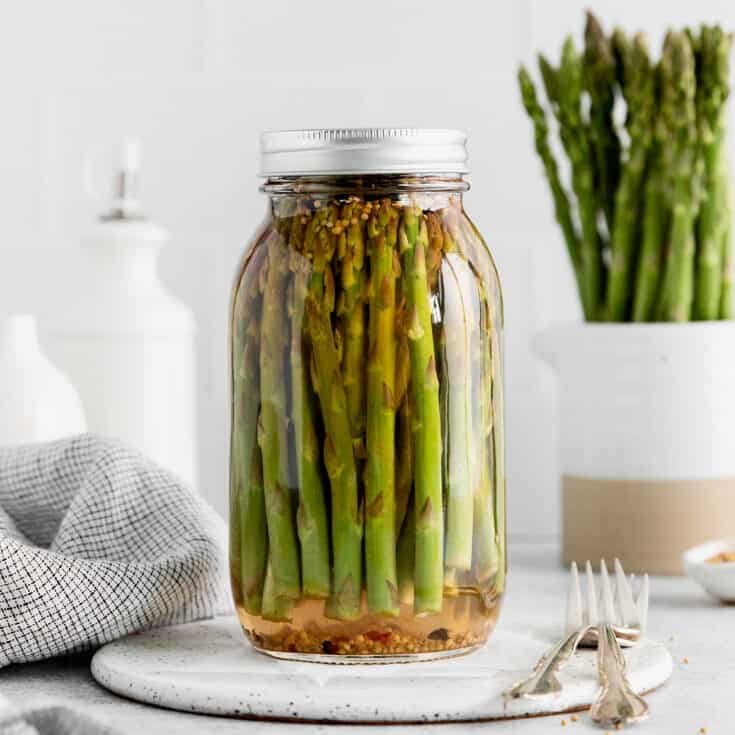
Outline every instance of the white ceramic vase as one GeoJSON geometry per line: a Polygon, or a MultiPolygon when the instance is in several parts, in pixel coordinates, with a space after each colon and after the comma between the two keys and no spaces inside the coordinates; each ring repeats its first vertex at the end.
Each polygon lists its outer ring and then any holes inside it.
{"type": "Polygon", "coordinates": [[[38,339],[35,318],[29,315],[13,315],[0,318],[0,445],[13,445],[54,440],[86,431],[86,423],[80,398],[68,378],[51,363],[42,352],[38,339]]]}
{"type": "Polygon", "coordinates": [[[627,570],[669,574],[681,574],[680,555],[686,548],[718,536],[735,536],[735,322],[702,322],[683,324],[572,324],[550,327],[536,338],[534,348],[558,375],[560,388],[563,549],[565,561],[619,557],[627,570]]]}
{"type": "Polygon", "coordinates": [[[193,487],[198,484],[195,390],[195,324],[190,310],[170,294],[160,279],[157,269],[158,253],[169,237],[166,231],[150,222],[119,220],[100,223],[85,243],[84,256],[64,310],[50,318],[45,334],[50,356],[68,373],[79,389],[91,430],[103,435],[117,438],[138,449],[193,487]]]}
{"type": "Polygon", "coordinates": [[[195,322],[191,310],[168,290],[158,273],[158,256],[170,237],[166,230],[143,216],[137,194],[140,166],[140,142],[126,139],[121,146],[119,167],[115,173],[115,195],[110,207],[83,239],[83,256],[76,271],[68,278],[63,310],[49,317],[46,334],[50,354],[69,374],[80,392],[91,430],[120,439],[144,453],[192,487],[198,487],[195,351],[195,322]]]}

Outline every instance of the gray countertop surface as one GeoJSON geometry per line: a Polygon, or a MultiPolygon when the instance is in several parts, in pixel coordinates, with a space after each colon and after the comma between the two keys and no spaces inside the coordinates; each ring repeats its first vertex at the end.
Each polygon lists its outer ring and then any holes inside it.
{"type": "MultiPolygon", "coordinates": [[[[735,733],[735,607],[722,605],[706,596],[696,584],[684,578],[653,578],[648,635],[666,644],[674,657],[674,674],[667,684],[647,697],[651,708],[651,719],[635,728],[643,734],[696,735],[702,727],[711,735],[735,733]]],[[[281,722],[237,720],[179,713],[129,701],[106,691],[93,680],[89,672],[89,656],[10,667],[0,670],[0,695],[14,705],[40,700],[66,704],[118,729],[121,733],[135,735],[222,733],[290,733],[308,735],[321,732],[333,734],[365,732],[366,726],[289,724],[281,722]]],[[[499,623],[513,619],[514,627],[526,623],[531,627],[547,621],[561,620],[565,603],[567,576],[560,564],[558,546],[550,543],[528,542],[511,544],[508,592],[499,623]]],[[[419,726],[382,726],[391,734],[429,732],[439,735],[474,732],[532,735],[558,731],[564,718],[569,732],[600,732],[583,712],[574,723],[567,715],[490,723],[471,723],[419,726]]]]}

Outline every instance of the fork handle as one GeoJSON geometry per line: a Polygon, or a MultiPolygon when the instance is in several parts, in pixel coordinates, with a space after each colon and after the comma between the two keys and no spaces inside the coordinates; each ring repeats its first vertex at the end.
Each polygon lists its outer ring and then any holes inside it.
{"type": "Polygon", "coordinates": [[[612,627],[609,623],[599,623],[598,628],[598,674],[601,686],[600,693],[590,709],[590,715],[592,720],[604,727],[613,727],[645,719],[648,715],[648,706],[642,698],[633,692],[626,675],[626,662],[612,627]]]}
{"type": "Polygon", "coordinates": [[[563,667],[573,654],[581,640],[588,631],[591,626],[584,626],[566,636],[545,652],[528,677],[518,682],[504,692],[504,696],[508,699],[539,697],[557,694],[561,692],[561,686],[556,675],[563,667]]]}

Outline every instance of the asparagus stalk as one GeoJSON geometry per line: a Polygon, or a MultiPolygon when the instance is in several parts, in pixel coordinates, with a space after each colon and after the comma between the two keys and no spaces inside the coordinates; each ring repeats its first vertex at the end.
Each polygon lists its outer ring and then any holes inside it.
{"type": "Polygon", "coordinates": [[[699,40],[699,76],[696,95],[697,116],[704,163],[704,196],[697,226],[698,243],[696,296],[693,315],[698,319],[715,319],[719,317],[723,274],[723,253],[722,242],[727,226],[727,171],[725,145],[726,104],[729,93],[730,36],[717,27],[703,26],[699,40]]]}
{"type": "MultiPolygon", "coordinates": [[[[243,596],[241,591],[242,587],[241,561],[242,557],[241,531],[242,525],[241,518],[242,508],[240,473],[240,462],[232,448],[230,453],[231,463],[230,471],[229,518],[230,519],[228,545],[229,566],[231,589],[236,604],[240,603],[243,596]]],[[[231,448],[233,443],[231,440],[231,448]]]]}
{"type": "MultiPolygon", "coordinates": [[[[526,68],[521,66],[518,77],[522,100],[527,113],[534,126],[535,145],[551,190],[556,219],[561,228],[580,294],[585,317],[590,320],[593,316],[588,301],[589,294],[584,287],[583,275],[581,268],[581,247],[572,216],[569,197],[562,184],[555,158],[549,143],[549,131],[544,110],[539,102],[533,82],[526,68]]],[[[431,233],[432,219],[429,219],[431,233]]]]}
{"type": "Polygon", "coordinates": [[[429,241],[428,249],[426,253],[426,258],[427,276],[430,292],[431,294],[436,290],[438,283],[438,278],[443,257],[444,236],[443,232],[441,219],[438,212],[426,212],[425,217],[429,241]]]}
{"type": "Polygon", "coordinates": [[[397,344],[396,353],[395,403],[398,407],[396,434],[395,491],[395,529],[397,538],[405,520],[413,485],[412,420],[411,398],[409,393],[410,373],[411,369],[406,304],[405,282],[402,277],[397,284],[396,335],[397,344]]]}
{"type": "Polygon", "coordinates": [[[732,215],[733,211],[731,186],[728,178],[725,195],[726,205],[726,213],[725,211],[726,224],[722,236],[723,240],[722,244],[723,260],[723,280],[721,292],[721,300],[719,317],[722,319],[733,319],[732,286],[732,215]]]}
{"type": "MultiPolygon", "coordinates": [[[[260,615],[267,552],[267,538],[260,452],[256,439],[259,407],[253,396],[259,393],[260,379],[257,353],[259,348],[259,324],[261,305],[261,288],[259,284],[247,283],[240,285],[233,302],[232,334],[233,338],[232,363],[233,428],[231,496],[232,500],[231,561],[233,583],[239,588],[234,594],[248,613],[260,615]]],[[[256,248],[249,265],[257,279],[264,271],[267,250],[271,245],[268,239],[256,248]]]]}
{"type": "Polygon", "coordinates": [[[326,495],[321,464],[320,442],[317,433],[315,403],[304,358],[308,343],[303,325],[304,308],[309,274],[308,262],[294,249],[293,267],[294,273],[290,295],[291,337],[290,363],[292,391],[292,420],[294,428],[299,496],[299,505],[297,513],[297,528],[301,551],[301,571],[303,594],[310,597],[325,598],[329,595],[331,580],[329,550],[329,536],[326,505],[326,495]]]}
{"type": "Polygon", "coordinates": [[[410,379],[410,357],[407,332],[406,297],[404,291],[402,278],[397,283],[396,295],[395,324],[396,345],[395,374],[395,394],[394,399],[395,405],[399,407],[403,405],[407,398],[410,379]]]}
{"type": "MultiPolygon", "coordinates": [[[[473,282],[469,291],[472,295],[473,323],[479,333],[473,336],[473,342],[480,348],[472,351],[472,393],[475,399],[473,405],[473,456],[476,460],[473,466],[473,550],[472,567],[475,580],[485,599],[488,594],[493,599],[504,587],[505,559],[501,556],[505,547],[504,538],[505,514],[503,493],[504,489],[502,424],[496,437],[493,430],[494,398],[500,404],[502,400],[501,364],[499,350],[499,334],[502,327],[502,308],[499,298],[493,300],[486,286],[497,281],[497,274],[481,237],[467,217],[461,212],[457,219],[464,249],[472,264],[477,263],[477,271],[472,267],[473,282]],[[499,464],[494,462],[497,452],[499,464]]],[[[498,410],[502,412],[502,405],[498,405],[498,410]]]]}
{"type": "MultiPolygon", "coordinates": [[[[473,351],[471,337],[472,305],[469,300],[471,278],[474,291],[474,281],[471,272],[468,277],[466,262],[455,245],[454,238],[446,240],[442,274],[444,305],[443,323],[448,387],[448,467],[446,513],[446,538],[445,563],[449,582],[455,576],[451,570],[469,570],[472,563],[473,498],[472,465],[477,458],[471,456],[473,399],[470,362],[473,351]]],[[[454,212],[448,211],[447,221],[451,229],[457,230],[451,219],[454,212]]]]}
{"type": "Polygon", "coordinates": [[[612,47],[599,22],[588,10],[585,31],[585,46],[583,60],[583,83],[590,99],[589,120],[589,130],[590,144],[595,165],[595,188],[598,194],[599,208],[604,215],[609,231],[613,231],[616,208],[615,199],[620,173],[620,156],[621,148],[616,131],[613,116],[616,82],[616,66],[612,47]]]}
{"type": "Polygon", "coordinates": [[[397,551],[397,564],[398,594],[401,605],[414,605],[414,571],[416,560],[416,523],[413,499],[411,499],[406,515],[404,524],[399,536],[397,551]]]}
{"type": "Polygon", "coordinates": [[[618,31],[616,45],[623,60],[625,97],[628,103],[628,128],[630,139],[628,154],[616,194],[611,244],[612,257],[607,294],[607,317],[612,321],[624,321],[630,318],[634,302],[634,267],[641,214],[645,171],[651,148],[654,119],[655,91],[655,75],[650,63],[645,37],[640,34],[636,36],[631,47],[627,48],[622,33],[618,31]]]}
{"type": "MultiPolygon", "coordinates": [[[[406,394],[398,411],[397,428],[395,496],[395,532],[397,537],[404,523],[413,487],[412,416],[410,396],[406,394]]],[[[410,370],[410,358],[406,355],[406,360],[410,370]]]]}
{"type": "Polygon", "coordinates": [[[343,210],[343,225],[346,229],[345,244],[345,254],[342,259],[340,272],[342,289],[338,305],[338,313],[344,335],[343,371],[348,413],[355,451],[357,458],[364,458],[365,452],[364,441],[366,416],[364,367],[367,353],[366,332],[366,309],[364,299],[366,284],[364,225],[358,203],[353,201],[348,203],[343,210]]]}
{"type": "Polygon", "coordinates": [[[496,543],[502,554],[497,571],[494,588],[498,595],[504,591],[507,565],[506,548],[506,484],[504,428],[505,424],[504,413],[504,401],[500,344],[500,329],[502,325],[502,301],[498,290],[490,302],[491,306],[490,314],[492,322],[489,328],[492,348],[491,372],[492,376],[491,392],[492,406],[492,438],[493,480],[495,507],[496,543]]]}
{"type": "Polygon", "coordinates": [[[662,152],[666,181],[666,192],[671,213],[670,243],[659,310],[667,321],[685,321],[690,319],[693,297],[694,263],[694,224],[699,204],[700,190],[700,164],[696,146],[695,81],[694,57],[688,37],[683,33],[670,32],[666,39],[661,64],[662,94],[660,112],[669,143],[662,152]]]}
{"type": "MultiPolygon", "coordinates": [[[[237,602],[241,597],[241,511],[243,490],[242,485],[242,475],[247,473],[247,467],[240,456],[239,439],[240,424],[244,406],[238,394],[242,359],[244,355],[247,331],[246,323],[240,319],[242,309],[238,303],[243,297],[244,290],[240,288],[235,291],[231,307],[231,318],[230,329],[232,342],[230,355],[232,408],[231,421],[230,470],[229,484],[230,490],[230,522],[229,547],[230,577],[234,596],[237,602]]],[[[247,298],[248,306],[253,298],[247,298]]]]}
{"type": "Polygon", "coordinates": [[[415,469],[414,485],[415,511],[415,536],[414,610],[417,615],[436,613],[441,610],[443,587],[443,536],[441,464],[442,452],[439,404],[439,387],[436,370],[431,317],[431,297],[427,281],[426,254],[428,243],[428,233],[425,220],[421,218],[416,235],[416,212],[406,207],[400,231],[400,242],[409,326],[408,334],[411,360],[411,376],[414,411],[414,447],[415,469]]]}
{"type": "Polygon", "coordinates": [[[273,622],[290,622],[293,603],[291,599],[277,594],[275,577],[271,561],[269,556],[266,571],[262,599],[262,617],[273,622]]]}
{"type": "Polygon", "coordinates": [[[300,596],[299,556],[290,488],[288,484],[288,422],[286,408],[285,354],[288,336],[288,319],[282,303],[288,272],[288,249],[280,241],[270,243],[268,250],[268,274],[263,296],[260,355],[261,409],[258,438],[263,458],[263,474],[267,523],[270,548],[269,562],[272,568],[273,590],[275,597],[293,601],[300,596]]]}
{"type": "MultiPolygon", "coordinates": [[[[494,555],[499,555],[492,589],[495,596],[504,592],[507,561],[505,553],[506,545],[506,514],[504,420],[503,369],[501,349],[503,322],[503,312],[502,293],[498,287],[489,292],[486,286],[498,283],[497,269],[479,233],[468,219],[462,218],[459,222],[464,222],[473,232],[465,237],[466,241],[485,249],[486,258],[476,257],[477,262],[488,264],[481,269],[482,281],[479,291],[484,307],[482,311],[485,327],[480,334],[485,340],[482,353],[483,369],[482,386],[484,432],[489,436],[488,449],[489,461],[486,465],[491,474],[494,508],[495,548],[488,546],[484,549],[485,558],[491,561],[486,567],[478,562],[478,577],[482,578],[482,570],[486,568],[492,571],[494,555]]],[[[477,538],[481,540],[492,537],[482,533],[477,538]]]]}
{"type": "Polygon", "coordinates": [[[365,477],[365,517],[366,521],[365,540],[368,606],[371,613],[398,615],[396,564],[395,513],[395,335],[396,280],[398,272],[396,248],[398,213],[389,200],[384,200],[378,212],[372,215],[368,223],[369,249],[371,264],[371,276],[369,310],[369,355],[367,369],[367,457],[365,477]]]}
{"type": "Polygon", "coordinates": [[[647,322],[653,320],[661,276],[665,234],[667,226],[667,215],[659,176],[650,175],[645,184],[641,255],[637,275],[633,311],[633,322],[647,322]]]}
{"type": "Polygon", "coordinates": [[[480,589],[484,591],[497,577],[500,569],[499,556],[499,541],[496,528],[494,498],[505,489],[501,481],[493,490],[494,482],[492,472],[496,464],[493,428],[493,361],[500,358],[493,353],[492,336],[493,324],[488,296],[481,282],[478,282],[481,314],[480,353],[480,369],[479,382],[476,399],[480,407],[480,422],[477,430],[479,435],[478,457],[479,479],[474,492],[474,502],[473,557],[472,566],[480,589]]]}
{"type": "Polygon", "coordinates": [[[320,222],[311,238],[313,250],[313,262],[305,304],[306,320],[313,356],[313,376],[321,410],[326,436],[324,448],[324,459],[331,486],[331,518],[333,553],[333,589],[324,611],[331,617],[346,620],[353,619],[359,616],[362,581],[362,510],[358,503],[358,487],[356,465],[353,450],[345,389],[331,321],[331,313],[334,306],[334,281],[330,266],[334,253],[334,238],[325,222],[320,222]]]}
{"type": "Polygon", "coordinates": [[[251,450],[252,459],[249,472],[242,482],[248,482],[243,488],[240,511],[240,547],[241,551],[240,564],[242,599],[243,608],[248,612],[257,615],[261,614],[262,595],[265,576],[268,545],[261,451],[255,444],[251,450]]]}
{"type": "Polygon", "coordinates": [[[595,193],[591,151],[587,136],[587,130],[582,117],[582,64],[571,37],[564,42],[560,66],[555,70],[543,56],[539,56],[539,64],[548,98],[558,122],[561,140],[571,164],[572,187],[576,196],[581,229],[580,264],[582,287],[582,300],[587,320],[594,321],[600,319],[604,287],[604,274],[602,256],[597,226],[597,200],[595,193]]]}

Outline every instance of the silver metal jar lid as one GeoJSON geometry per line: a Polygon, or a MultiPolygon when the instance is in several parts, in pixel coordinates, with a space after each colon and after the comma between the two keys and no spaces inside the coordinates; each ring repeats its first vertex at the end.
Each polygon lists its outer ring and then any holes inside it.
{"type": "Polygon", "coordinates": [[[463,174],[469,171],[466,145],[467,135],[461,130],[410,128],[352,128],[348,129],[318,129],[265,132],[261,137],[261,177],[300,175],[405,173],[410,174],[463,174]]]}

